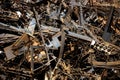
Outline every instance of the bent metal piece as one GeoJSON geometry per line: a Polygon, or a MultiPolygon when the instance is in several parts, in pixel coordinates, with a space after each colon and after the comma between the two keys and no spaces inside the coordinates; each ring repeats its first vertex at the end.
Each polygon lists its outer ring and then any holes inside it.
{"type": "Polygon", "coordinates": [[[18,55],[20,55],[20,53],[18,51],[18,49],[23,47],[23,43],[24,45],[27,44],[29,41],[29,39],[27,34],[23,34],[23,35],[19,37],[16,41],[17,42],[15,42],[10,46],[4,48],[4,50],[8,61],[9,60],[14,58],[18,55]]]}

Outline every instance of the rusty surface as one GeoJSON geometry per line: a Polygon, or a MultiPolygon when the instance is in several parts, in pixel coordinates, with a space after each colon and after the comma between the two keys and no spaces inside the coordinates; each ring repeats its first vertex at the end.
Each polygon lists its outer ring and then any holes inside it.
{"type": "Polygon", "coordinates": [[[119,7],[120,2],[117,0],[1,0],[0,3],[0,80],[119,80],[120,78],[120,21],[120,5],[119,7]]]}

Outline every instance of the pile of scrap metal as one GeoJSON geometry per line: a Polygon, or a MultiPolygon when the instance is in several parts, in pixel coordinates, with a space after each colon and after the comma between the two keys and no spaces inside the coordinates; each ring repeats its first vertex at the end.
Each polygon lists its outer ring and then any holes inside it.
{"type": "Polygon", "coordinates": [[[0,3],[0,80],[119,80],[120,78],[120,13],[120,9],[113,6],[108,6],[104,7],[91,4],[96,0],[1,0],[0,3]]]}

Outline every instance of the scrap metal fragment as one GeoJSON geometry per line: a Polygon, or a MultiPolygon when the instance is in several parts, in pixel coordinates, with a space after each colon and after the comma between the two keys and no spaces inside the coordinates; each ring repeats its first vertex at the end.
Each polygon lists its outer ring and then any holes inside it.
{"type": "Polygon", "coordinates": [[[12,59],[16,57],[17,56],[12,53],[15,51],[12,50],[12,46],[7,46],[9,47],[4,48],[5,53],[7,60],[8,60],[12,59]]]}
{"type": "Polygon", "coordinates": [[[109,42],[112,35],[111,30],[111,24],[113,17],[114,7],[111,7],[110,11],[110,15],[109,15],[107,23],[102,37],[103,37],[104,40],[109,42]]]}

